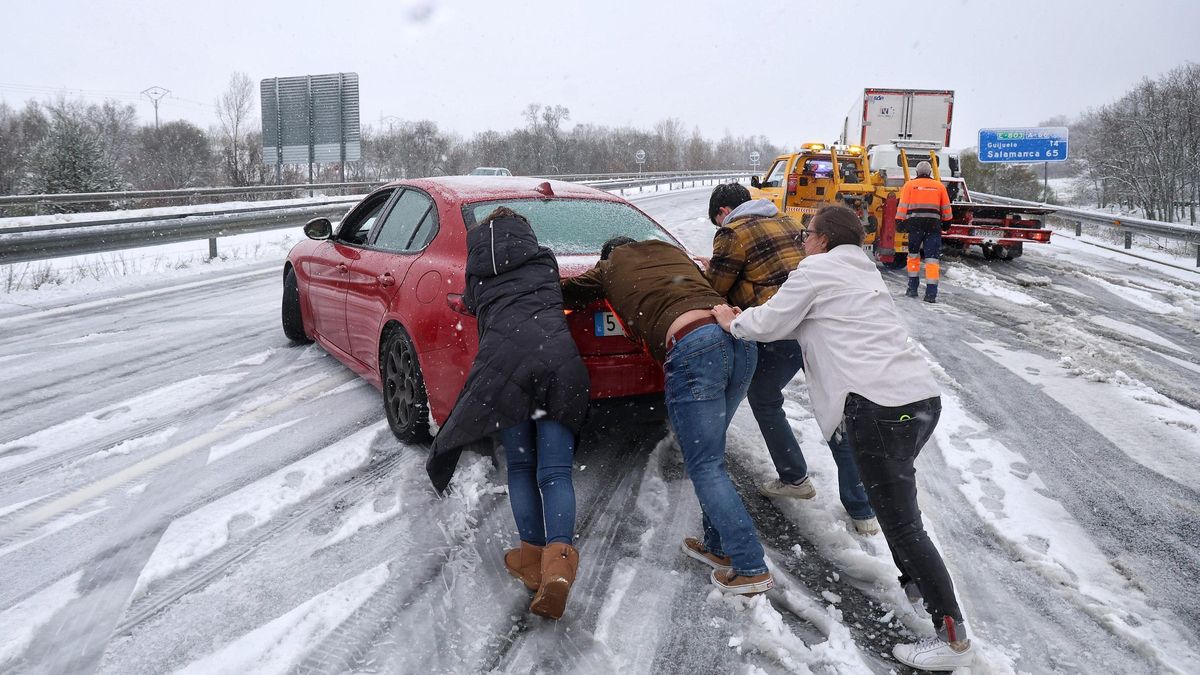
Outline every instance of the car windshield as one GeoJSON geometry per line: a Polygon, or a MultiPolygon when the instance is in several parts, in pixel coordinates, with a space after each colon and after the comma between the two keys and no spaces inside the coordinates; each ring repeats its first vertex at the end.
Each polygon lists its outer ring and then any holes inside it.
{"type": "Polygon", "coordinates": [[[637,210],[624,203],[582,199],[529,199],[525,200],[502,200],[470,203],[463,207],[464,220],[468,228],[472,228],[498,207],[506,206],[528,219],[540,243],[558,254],[598,254],[606,240],[619,235],[639,240],[655,239],[675,243],[655,222],[637,210]]]}

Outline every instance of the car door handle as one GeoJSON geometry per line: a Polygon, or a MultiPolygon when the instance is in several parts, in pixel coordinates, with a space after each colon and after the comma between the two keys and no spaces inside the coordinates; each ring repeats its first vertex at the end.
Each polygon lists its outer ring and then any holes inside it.
{"type": "Polygon", "coordinates": [[[394,276],[390,273],[385,273],[376,277],[382,287],[390,287],[395,284],[395,280],[394,276]]]}

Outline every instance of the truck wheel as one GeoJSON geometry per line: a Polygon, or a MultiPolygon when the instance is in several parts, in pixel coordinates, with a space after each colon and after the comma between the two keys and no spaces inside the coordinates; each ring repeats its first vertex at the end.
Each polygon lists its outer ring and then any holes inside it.
{"type": "Polygon", "coordinates": [[[996,246],[989,244],[982,244],[981,248],[983,256],[986,260],[995,260],[999,254],[996,246]]]}
{"type": "Polygon", "coordinates": [[[415,347],[403,328],[396,327],[386,334],[382,354],[383,403],[390,429],[399,441],[407,443],[420,443],[429,439],[429,414],[427,394],[415,347]]]}
{"type": "Polygon", "coordinates": [[[1005,258],[1007,260],[1012,260],[1022,256],[1023,254],[1023,243],[1017,243],[1008,247],[1007,254],[1005,258]]]}

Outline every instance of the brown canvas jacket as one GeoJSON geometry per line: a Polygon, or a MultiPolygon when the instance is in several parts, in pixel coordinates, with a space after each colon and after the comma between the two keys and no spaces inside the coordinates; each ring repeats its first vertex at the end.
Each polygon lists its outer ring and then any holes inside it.
{"type": "Polygon", "coordinates": [[[631,339],[642,341],[656,360],[665,362],[667,331],[673,321],[685,312],[696,309],[709,309],[724,302],[723,298],[714,291],[696,264],[685,251],[667,242],[650,240],[623,245],[613,250],[609,258],[582,275],[562,281],[562,287],[565,307],[580,308],[604,298],[621,320],[631,339]]]}

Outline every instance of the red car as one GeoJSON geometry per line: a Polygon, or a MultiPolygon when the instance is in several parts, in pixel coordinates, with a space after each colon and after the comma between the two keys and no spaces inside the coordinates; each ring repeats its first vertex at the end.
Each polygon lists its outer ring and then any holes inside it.
{"type": "MultiPolygon", "coordinates": [[[[335,233],[329,219],[316,218],[304,227],[308,239],[291,249],[283,271],[282,323],[286,337],[297,342],[318,341],[328,352],[382,390],[388,423],[398,439],[408,442],[426,439],[430,424],[443,424],[458,397],[478,348],[475,318],[462,305],[467,231],[499,205],[507,206],[527,217],[541,242],[556,253],[563,276],[577,275],[594,266],[603,242],[616,235],[680,243],[643,212],[617,196],[578,184],[516,177],[449,177],[398,181],[378,189],[359,202],[341,221],[335,233]]],[[[620,323],[602,302],[568,315],[568,322],[590,374],[592,399],[662,392],[663,371],[641,346],[625,337],[620,323]]]]}

